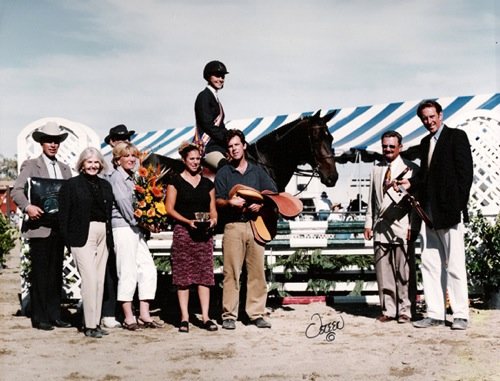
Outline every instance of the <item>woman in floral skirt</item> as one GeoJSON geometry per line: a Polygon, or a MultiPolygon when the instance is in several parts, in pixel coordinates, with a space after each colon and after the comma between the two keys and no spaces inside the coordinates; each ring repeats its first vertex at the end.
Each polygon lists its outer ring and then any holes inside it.
{"type": "Polygon", "coordinates": [[[172,266],[173,284],[177,286],[177,291],[181,313],[181,320],[179,332],[189,332],[189,314],[188,310],[189,296],[189,289],[191,285],[197,285],[198,294],[201,306],[202,318],[202,328],[211,331],[215,331],[219,328],[209,317],[210,286],[214,286],[213,259],[213,239],[210,233],[217,223],[217,215],[215,203],[215,193],[214,184],[208,179],[202,176],[200,164],[201,156],[197,146],[191,143],[183,143],[179,149],[179,153],[186,167],[181,174],[173,178],[167,189],[166,207],[168,215],[175,220],[172,248],[172,266]],[[207,221],[200,222],[197,213],[208,216],[207,221]]]}

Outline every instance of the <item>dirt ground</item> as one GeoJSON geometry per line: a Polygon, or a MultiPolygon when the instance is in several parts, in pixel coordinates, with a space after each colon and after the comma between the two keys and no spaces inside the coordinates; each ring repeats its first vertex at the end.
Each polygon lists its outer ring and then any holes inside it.
{"type": "Polygon", "coordinates": [[[245,380],[390,380],[500,380],[500,310],[471,309],[471,327],[466,331],[453,331],[448,327],[442,327],[418,330],[407,324],[379,323],[374,320],[378,313],[377,306],[339,305],[328,306],[324,303],[281,306],[269,309],[272,329],[261,329],[238,322],[236,331],[220,330],[214,333],[204,331],[192,325],[189,334],[178,333],[177,328],[169,322],[161,329],[132,332],[121,329],[112,329],[110,335],[101,339],[88,339],[75,328],[54,330],[49,332],[32,329],[29,318],[15,315],[19,309],[18,294],[20,285],[18,251],[14,250],[8,257],[7,266],[0,274],[0,380],[173,380],[202,380],[206,381],[245,380]]]}

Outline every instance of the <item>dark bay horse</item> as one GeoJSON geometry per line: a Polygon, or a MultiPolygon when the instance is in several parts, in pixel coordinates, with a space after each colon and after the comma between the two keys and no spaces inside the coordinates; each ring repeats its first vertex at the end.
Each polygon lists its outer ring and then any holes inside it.
{"type": "Polygon", "coordinates": [[[322,183],[328,187],[333,187],[336,183],[338,178],[332,145],[333,138],[328,129],[327,122],[331,120],[336,113],[336,111],[321,117],[319,111],[312,116],[305,116],[280,127],[249,145],[247,149],[248,157],[256,162],[266,170],[275,181],[279,191],[283,191],[299,165],[308,164],[313,168],[313,173],[318,173],[322,183]]]}
{"type": "MultiPolygon", "coordinates": [[[[279,191],[283,191],[299,165],[308,164],[313,168],[313,173],[318,173],[322,183],[331,188],[336,184],[338,177],[332,147],[333,138],[328,129],[327,122],[332,119],[336,111],[321,117],[319,111],[312,116],[305,116],[280,127],[247,146],[247,157],[263,167],[275,181],[279,191]]],[[[180,173],[184,167],[181,161],[152,153],[144,164],[159,164],[165,169],[171,169],[170,173],[180,173]]]]}

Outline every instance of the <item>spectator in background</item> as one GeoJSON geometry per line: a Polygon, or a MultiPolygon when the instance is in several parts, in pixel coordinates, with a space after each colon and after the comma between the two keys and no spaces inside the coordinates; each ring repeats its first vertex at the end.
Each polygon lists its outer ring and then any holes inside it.
{"type": "Polygon", "coordinates": [[[332,209],[332,203],[330,199],[328,198],[327,194],[324,190],[321,194],[320,200],[318,200],[318,207],[317,207],[319,219],[320,221],[324,221],[328,220],[328,218],[332,209]]]}
{"type": "Polygon", "coordinates": [[[344,213],[342,211],[343,207],[342,207],[341,203],[336,203],[332,205],[332,212],[328,218],[328,221],[344,221],[345,219],[344,213]]]}
{"type": "Polygon", "coordinates": [[[346,219],[349,218],[353,220],[358,220],[359,217],[361,217],[362,212],[366,210],[368,204],[362,200],[362,195],[358,194],[356,198],[351,200],[347,208],[347,214],[346,219]]]}

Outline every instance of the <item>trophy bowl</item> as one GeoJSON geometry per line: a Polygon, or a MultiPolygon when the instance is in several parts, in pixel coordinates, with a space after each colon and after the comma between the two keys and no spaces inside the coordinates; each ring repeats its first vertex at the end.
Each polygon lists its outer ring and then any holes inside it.
{"type": "Polygon", "coordinates": [[[195,224],[199,230],[204,231],[209,229],[210,225],[210,214],[207,212],[195,212],[195,224]]]}

